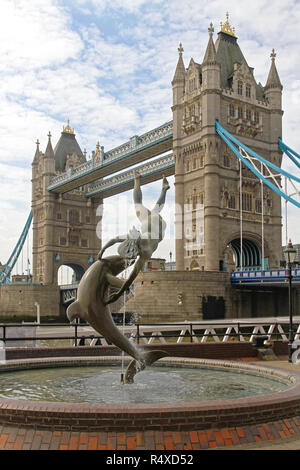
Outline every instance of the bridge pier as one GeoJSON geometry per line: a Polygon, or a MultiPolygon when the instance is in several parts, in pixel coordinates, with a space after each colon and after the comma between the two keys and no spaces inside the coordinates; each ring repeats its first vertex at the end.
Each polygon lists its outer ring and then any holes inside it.
{"type": "Polygon", "coordinates": [[[22,284],[15,283],[13,284],[0,285],[0,322],[9,321],[13,322],[30,321],[36,321],[37,315],[36,303],[38,303],[40,307],[40,315],[41,321],[53,319],[61,320],[60,311],[60,291],[59,286],[54,286],[50,285],[46,286],[35,284],[22,284]]]}

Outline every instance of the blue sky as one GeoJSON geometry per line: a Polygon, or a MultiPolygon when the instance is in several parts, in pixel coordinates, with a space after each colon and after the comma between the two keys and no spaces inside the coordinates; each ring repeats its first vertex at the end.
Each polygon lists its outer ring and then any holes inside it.
{"type": "MultiPolygon", "coordinates": [[[[31,164],[35,151],[35,142],[38,137],[44,152],[48,134],[51,130],[53,147],[59,138],[63,126],[69,119],[80,145],[90,155],[99,141],[106,151],[128,140],[131,136],[145,132],[171,119],[172,92],[171,83],[178,57],[177,47],[181,41],[184,48],[184,62],[187,67],[191,56],[197,62],[202,62],[208,39],[207,28],[212,20],[215,27],[215,37],[228,9],[241,48],[249,65],[253,67],[256,80],[265,84],[270,66],[270,53],[273,47],[277,54],[276,63],[284,89],[283,104],[285,109],[283,139],[300,153],[299,117],[300,92],[300,65],[299,54],[300,32],[300,1],[233,0],[223,1],[184,0],[88,0],[1,0],[0,9],[0,216],[2,220],[0,238],[0,261],[6,261],[25,223],[31,204],[31,164]]],[[[300,243],[300,226],[297,211],[291,208],[289,219],[289,234],[294,242],[300,243]]],[[[167,237],[155,255],[168,257],[175,244],[167,237]]],[[[160,188],[160,182],[145,187],[145,194],[149,203],[156,198],[160,188]]],[[[167,213],[172,215],[174,194],[173,184],[168,196],[167,213]]],[[[131,194],[122,197],[131,198],[131,194]]]]}

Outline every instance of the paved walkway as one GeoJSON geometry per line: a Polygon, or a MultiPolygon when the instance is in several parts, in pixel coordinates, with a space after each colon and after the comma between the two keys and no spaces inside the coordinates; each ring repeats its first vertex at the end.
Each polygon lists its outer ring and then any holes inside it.
{"type": "MultiPolygon", "coordinates": [[[[195,430],[188,432],[166,432],[154,431],[121,433],[105,432],[80,432],[50,431],[21,428],[0,425],[0,450],[139,450],[202,450],[300,450],[300,416],[264,424],[234,428],[202,430],[195,430]]],[[[278,367],[295,371],[300,371],[300,364],[291,364],[284,360],[261,362],[265,366],[278,367]]]]}

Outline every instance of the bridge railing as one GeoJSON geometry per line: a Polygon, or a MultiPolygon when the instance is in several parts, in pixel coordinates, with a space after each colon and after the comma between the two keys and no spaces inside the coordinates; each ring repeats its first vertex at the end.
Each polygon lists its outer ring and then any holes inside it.
{"type": "MultiPolygon", "coordinates": [[[[117,175],[107,178],[103,180],[99,180],[98,182],[89,184],[88,189],[86,194],[89,196],[96,193],[103,192],[106,190],[114,188],[127,183],[133,181],[134,177],[134,170],[132,169],[117,175]]],[[[141,176],[145,177],[159,171],[162,171],[174,166],[174,158],[173,154],[169,154],[165,156],[153,161],[147,163],[135,168],[135,170],[138,170],[141,176]]]]}
{"type": "Polygon", "coordinates": [[[140,151],[149,146],[158,143],[162,140],[173,137],[173,121],[170,121],[140,136],[134,136],[127,142],[103,154],[103,159],[96,163],[95,164],[93,159],[81,164],[74,168],[70,168],[62,174],[51,177],[50,182],[49,189],[53,189],[55,186],[78,177],[89,173],[97,168],[111,164],[111,163],[130,155],[133,152],[140,151]]]}
{"type": "MultiPolygon", "coordinates": [[[[142,324],[138,323],[120,327],[125,335],[130,338],[138,344],[150,345],[156,342],[161,344],[172,343],[180,344],[184,342],[195,343],[240,341],[245,342],[253,342],[255,338],[262,336],[272,340],[288,341],[289,319],[281,319],[244,321],[221,320],[215,321],[195,322],[142,324]]],[[[48,341],[59,340],[57,341],[69,340],[74,347],[84,345],[88,346],[105,345],[109,344],[104,337],[100,335],[87,324],[75,323],[40,324],[36,323],[26,324],[0,324],[0,339],[6,347],[50,347],[48,341]]],[[[294,340],[300,340],[300,317],[295,317],[294,322],[294,340]]]]}
{"type": "MultiPolygon", "coordinates": [[[[249,283],[257,281],[260,282],[266,282],[281,283],[288,282],[288,278],[289,274],[288,269],[283,268],[281,269],[264,270],[250,271],[236,271],[231,273],[231,282],[234,284],[244,283],[249,283]]],[[[293,282],[300,282],[300,268],[292,269],[293,282]]]]}

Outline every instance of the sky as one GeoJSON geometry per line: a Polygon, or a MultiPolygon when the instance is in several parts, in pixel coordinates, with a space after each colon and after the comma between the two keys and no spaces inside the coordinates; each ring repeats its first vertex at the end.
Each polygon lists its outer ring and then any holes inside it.
{"type": "MultiPolygon", "coordinates": [[[[90,155],[99,141],[106,151],[129,140],[131,136],[143,133],[172,119],[172,91],[171,84],[178,58],[178,44],[182,43],[184,50],[183,58],[187,68],[191,57],[198,63],[202,62],[208,39],[209,23],[214,23],[216,39],[220,21],[224,22],[228,10],[230,23],[235,29],[239,44],[249,65],[253,67],[256,80],[265,85],[270,65],[270,53],[274,47],[276,54],[276,64],[283,87],[283,140],[300,153],[299,112],[300,96],[300,62],[299,55],[300,33],[300,2],[295,0],[255,0],[199,1],[189,0],[26,0],[0,0],[0,216],[1,220],[0,243],[0,262],[6,262],[23,228],[31,207],[31,165],[36,147],[35,142],[39,138],[41,151],[45,151],[48,131],[52,133],[52,143],[54,147],[67,120],[74,129],[78,143],[90,155]]],[[[154,256],[169,259],[169,253],[174,251],[172,223],[174,210],[174,178],[170,177],[171,186],[164,211],[170,229],[154,256]]],[[[103,221],[107,238],[112,225],[111,210],[115,203],[120,207],[133,196],[129,193],[108,200],[103,221]]],[[[289,206],[288,231],[293,243],[300,243],[299,209],[289,206]]],[[[148,204],[156,199],[160,190],[160,182],[142,187],[148,204]]]]}

